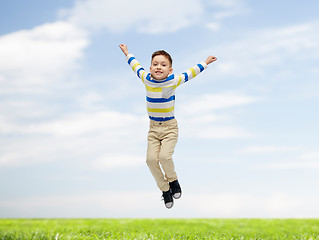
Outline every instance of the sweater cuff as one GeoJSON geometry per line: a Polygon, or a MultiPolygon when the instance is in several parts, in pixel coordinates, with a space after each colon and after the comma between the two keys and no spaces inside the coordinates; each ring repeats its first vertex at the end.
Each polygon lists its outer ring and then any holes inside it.
{"type": "Polygon", "coordinates": [[[208,66],[205,62],[204,62],[199,63],[204,67],[205,70],[208,66]]]}
{"type": "Polygon", "coordinates": [[[128,54],[126,57],[127,62],[131,57],[135,57],[134,56],[133,54],[128,54]]]}

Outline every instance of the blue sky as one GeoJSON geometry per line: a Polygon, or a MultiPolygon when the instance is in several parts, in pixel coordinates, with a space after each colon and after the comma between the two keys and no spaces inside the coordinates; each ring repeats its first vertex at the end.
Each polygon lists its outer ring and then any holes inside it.
{"type": "Polygon", "coordinates": [[[0,217],[145,217],[149,218],[194,217],[319,217],[318,171],[319,167],[319,113],[318,109],[319,99],[319,33],[318,2],[221,0],[183,0],[155,2],[147,0],[127,1],[88,0],[26,1],[1,1],[0,17],[0,217]],[[184,192],[181,199],[177,200],[173,209],[167,210],[160,200],[161,195],[145,163],[146,139],[149,121],[146,112],[144,87],[126,63],[124,56],[117,45],[124,43],[147,70],[151,55],[155,50],[164,49],[172,55],[174,72],[178,74],[212,54],[219,59],[196,78],[177,89],[175,111],[179,126],[179,140],[174,153],[175,166],[184,192]]]}

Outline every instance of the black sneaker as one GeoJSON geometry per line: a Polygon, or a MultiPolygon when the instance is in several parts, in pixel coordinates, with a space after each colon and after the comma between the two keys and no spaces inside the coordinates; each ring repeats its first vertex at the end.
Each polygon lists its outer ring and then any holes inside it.
{"type": "Polygon", "coordinates": [[[174,181],[169,183],[171,192],[172,192],[172,194],[175,199],[179,199],[180,198],[182,193],[181,188],[179,184],[178,180],[176,180],[174,181]]]}
{"type": "Polygon", "coordinates": [[[163,199],[166,207],[167,208],[169,209],[172,208],[174,203],[173,200],[172,194],[170,190],[169,190],[165,192],[163,190],[162,201],[163,199]]]}

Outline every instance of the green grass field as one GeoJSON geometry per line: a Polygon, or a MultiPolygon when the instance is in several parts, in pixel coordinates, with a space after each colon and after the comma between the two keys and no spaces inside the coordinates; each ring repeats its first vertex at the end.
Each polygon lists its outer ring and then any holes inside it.
{"type": "Polygon", "coordinates": [[[0,239],[34,239],[38,240],[47,239],[228,239],[306,239],[319,239],[319,219],[0,219],[0,239]]]}

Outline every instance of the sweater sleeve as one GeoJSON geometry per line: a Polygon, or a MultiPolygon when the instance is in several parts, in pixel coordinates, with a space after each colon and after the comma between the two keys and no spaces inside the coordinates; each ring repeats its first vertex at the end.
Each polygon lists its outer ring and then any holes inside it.
{"type": "Polygon", "coordinates": [[[207,68],[207,64],[204,62],[202,62],[189,69],[185,72],[180,75],[177,75],[176,78],[178,79],[177,86],[181,85],[182,84],[195,77],[205,69],[207,68]]]}
{"type": "Polygon", "coordinates": [[[148,74],[136,59],[133,54],[128,54],[127,57],[127,61],[130,66],[132,69],[143,82],[144,83],[146,78],[148,74]]]}

